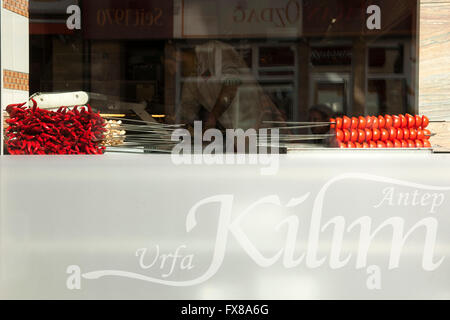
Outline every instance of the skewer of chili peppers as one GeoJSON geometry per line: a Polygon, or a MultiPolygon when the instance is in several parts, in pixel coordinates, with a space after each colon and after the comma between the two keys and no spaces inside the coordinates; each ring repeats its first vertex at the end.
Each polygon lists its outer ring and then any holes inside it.
{"type": "Polygon", "coordinates": [[[6,109],[10,117],[5,122],[9,125],[5,131],[5,141],[8,152],[12,155],[59,155],[66,154],[70,155],[81,154],[103,154],[106,148],[100,144],[104,137],[106,131],[104,119],[97,113],[93,112],[90,106],[70,109],[65,107],[60,107],[56,112],[38,108],[36,103],[33,99],[33,106],[31,108],[23,104],[9,105],[6,109]]]}

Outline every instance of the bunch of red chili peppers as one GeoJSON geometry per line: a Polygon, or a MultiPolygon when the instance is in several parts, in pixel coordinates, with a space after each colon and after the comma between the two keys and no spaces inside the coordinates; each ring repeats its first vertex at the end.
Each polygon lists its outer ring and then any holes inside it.
{"type": "Polygon", "coordinates": [[[26,104],[9,105],[6,110],[9,115],[9,119],[5,120],[8,125],[5,134],[5,141],[8,152],[12,155],[64,155],[87,154],[103,154],[106,148],[100,144],[105,136],[106,129],[105,128],[106,123],[102,117],[97,113],[93,112],[90,106],[70,109],[66,107],[61,107],[56,111],[52,111],[38,108],[36,103],[33,99],[33,107],[24,106],[26,104]]]}

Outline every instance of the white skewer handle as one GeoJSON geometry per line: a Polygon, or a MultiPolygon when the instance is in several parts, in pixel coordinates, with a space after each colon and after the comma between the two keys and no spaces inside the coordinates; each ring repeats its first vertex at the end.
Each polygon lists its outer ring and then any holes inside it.
{"type": "MultiPolygon", "coordinates": [[[[87,104],[89,100],[89,95],[85,92],[80,91],[78,92],[56,93],[39,93],[31,97],[37,102],[39,108],[44,109],[51,109],[58,108],[62,106],[70,107],[73,106],[83,106],[87,104]]],[[[29,105],[30,107],[34,105],[30,98],[29,105]]]]}

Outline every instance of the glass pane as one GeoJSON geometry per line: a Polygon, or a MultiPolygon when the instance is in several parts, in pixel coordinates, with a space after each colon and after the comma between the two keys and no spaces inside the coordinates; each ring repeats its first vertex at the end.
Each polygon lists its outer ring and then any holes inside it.
{"type": "Polygon", "coordinates": [[[152,0],[123,0],[69,1],[81,7],[81,28],[68,28],[67,1],[46,1],[30,0],[30,93],[84,91],[89,93],[91,107],[103,114],[120,114],[124,119],[158,122],[164,124],[180,123],[192,128],[194,120],[202,120],[221,130],[230,128],[255,129],[270,126],[270,121],[309,121],[311,108],[319,104],[328,106],[322,114],[323,119],[340,114],[353,116],[391,112],[417,112],[415,95],[417,83],[416,75],[417,0],[376,1],[383,15],[379,25],[368,28],[367,2],[358,0],[152,0]]]}

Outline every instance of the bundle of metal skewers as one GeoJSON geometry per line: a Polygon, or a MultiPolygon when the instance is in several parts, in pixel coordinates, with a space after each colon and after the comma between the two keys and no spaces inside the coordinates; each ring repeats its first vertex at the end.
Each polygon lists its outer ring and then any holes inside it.
{"type": "Polygon", "coordinates": [[[137,153],[135,152],[158,153],[170,153],[172,149],[179,141],[172,141],[172,134],[175,130],[185,127],[181,124],[163,124],[156,122],[149,122],[140,120],[120,118],[103,114],[102,117],[106,122],[106,126],[108,130],[105,134],[105,138],[102,143],[106,148],[106,152],[137,153]]]}
{"type": "Polygon", "coordinates": [[[60,107],[54,110],[40,109],[35,100],[31,99],[32,104],[31,108],[27,103],[11,105],[7,106],[4,124],[5,130],[5,144],[9,154],[14,155],[48,155],[103,154],[107,152],[119,152],[134,153],[138,152],[159,153],[170,153],[173,147],[177,142],[171,139],[172,132],[183,125],[169,125],[152,122],[112,117],[95,112],[88,106],[60,107]]]}

